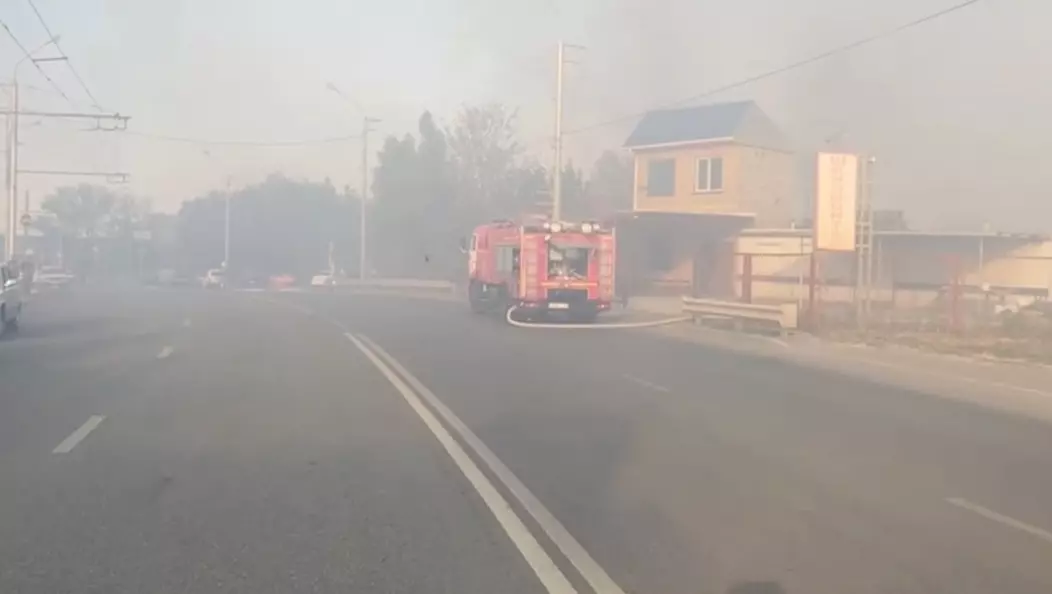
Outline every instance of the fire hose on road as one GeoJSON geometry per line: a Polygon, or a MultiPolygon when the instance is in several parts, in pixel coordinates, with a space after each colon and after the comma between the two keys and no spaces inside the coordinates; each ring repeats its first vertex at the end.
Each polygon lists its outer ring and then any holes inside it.
{"type": "Polygon", "coordinates": [[[555,323],[536,323],[519,321],[514,319],[513,314],[519,307],[513,306],[507,310],[506,320],[509,325],[521,328],[544,329],[563,329],[567,330],[578,329],[603,330],[648,328],[690,321],[692,316],[682,316],[657,320],[653,320],[633,322],[619,322],[604,324],[592,324],[570,323],[563,324],[555,323]]]}

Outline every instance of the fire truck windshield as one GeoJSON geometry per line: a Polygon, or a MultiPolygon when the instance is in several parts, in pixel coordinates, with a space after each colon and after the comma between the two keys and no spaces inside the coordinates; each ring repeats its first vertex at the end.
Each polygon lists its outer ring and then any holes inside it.
{"type": "Polygon", "coordinates": [[[548,278],[569,278],[582,279],[587,277],[589,256],[592,250],[591,246],[551,241],[549,245],[548,264],[548,278]]]}

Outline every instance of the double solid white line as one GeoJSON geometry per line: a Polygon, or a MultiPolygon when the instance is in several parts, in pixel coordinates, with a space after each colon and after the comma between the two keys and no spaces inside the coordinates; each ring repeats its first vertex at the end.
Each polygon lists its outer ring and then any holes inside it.
{"type": "Polygon", "coordinates": [[[389,354],[364,335],[346,332],[345,336],[361,351],[398,391],[431,431],[478,493],[550,594],[576,594],[577,591],[494,485],[463,448],[469,447],[530,515],[597,594],[624,594],[621,589],[565,528],[526,487],[467,426],[428,389],[389,354]],[[450,432],[458,434],[465,447],[450,432]]]}

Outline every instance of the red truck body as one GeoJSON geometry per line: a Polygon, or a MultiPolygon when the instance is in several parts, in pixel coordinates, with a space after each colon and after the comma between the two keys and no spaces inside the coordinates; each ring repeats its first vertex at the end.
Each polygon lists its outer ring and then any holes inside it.
{"type": "Polygon", "coordinates": [[[509,221],[498,221],[475,228],[469,248],[469,301],[475,311],[503,310],[513,306],[523,310],[538,312],[563,312],[577,319],[592,319],[599,313],[609,309],[614,298],[615,243],[614,231],[594,223],[550,223],[517,224],[509,221]]]}

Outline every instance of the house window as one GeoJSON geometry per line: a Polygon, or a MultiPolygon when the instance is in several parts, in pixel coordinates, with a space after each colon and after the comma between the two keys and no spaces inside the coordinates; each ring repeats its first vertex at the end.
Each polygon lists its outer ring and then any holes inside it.
{"type": "Polygon", "coordinates": [[[719,157],[699,159],[696,162],[696,177],[695,192],[700,193],[721,191],[723,188],[723,160],[719,157]]]}
{"type": "Polygon", "coordinates": [[[671,196],[675,194],[675,159],[661,159],[648,161],[647,184],[647,195],[656,197],[671,196]]]}

